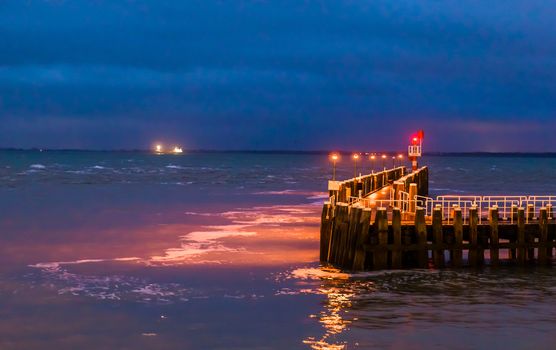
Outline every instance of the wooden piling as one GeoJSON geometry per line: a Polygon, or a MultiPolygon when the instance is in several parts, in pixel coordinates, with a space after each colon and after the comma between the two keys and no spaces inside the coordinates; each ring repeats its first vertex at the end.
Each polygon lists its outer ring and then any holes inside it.
{"type": "Polygon", "coordinates": [[[415,183],[411,183],[409,186],[409,193],[408,191],[409,197],[409,211],[410,213],[414,213],[416,209],[416,206],[415,197],[417,194],[417,189],[418,191],[417,184],[415,183]]]}
{"type": "Polygon", "coordinates": [[[345,251],[344,260],[341,266],[346,266],[350,268],[353,266],[353,263],[357,238],[357,233],[360,226],[360,220],[363,209],[362,207],[354,205],[352,208],[352,214],[350,217],[350,223],[348,233],[346,240],[346,247],[345,251]]]}
{"type": "Polygon", "coordinates": [[[372,208],[363,208],[360,219],[360,224],[358,230],[356,241],[355,256],[353,262],[353,269],[357,271],[364,270],[366,253],[364,247],[364,245],[368,242],[368,238],[371,218],[372,208]]]}
{"type": "Polygon", "coordinates": [[[517,213],[517,263],[520,265],[524,265],[526,260],[525,239],[525,210],[523,207],[519,207],[517,213]]]}
{"type": "MultiPolygon", "coordinates": [[[[479,256],[478,233],[478,213],[477,208],[478,207],[474,206],[469,209],[469,241],[470,245],[468,254],[469,264],[470,266],[475,267],[479,265],[479,261],[478,256],[479,256]]],[[[483,255],[482,249],[480,254],[483,255]]]]}
{"type": "Polygon", "coordinates": [[[373,252],[373,265],[374,269],[383,269],[387,268],[387,255],[388,233],[388,221],[386,208],[380,207],[377,211],[375,219],[375,226],[377,231],[378,239],[377,249],[373,252]]]}
{"type": "Polygon", "coordinates": [[[533,220],[534,216],[534,205],[532,204],[528,204],[527,207],[527,217],[526,215],[527,220],[526,222],[528,223],[533,220]]]}
{"type": "MultiPolygon", "coordinates": [[[[517,212],[518,208],[516,204],[512,204],[511,206],[510,213],[510,222],[515,225],[517,218],[517,212]]],[[[516,248],[510,248],[509,251],[509,259],[511,260],[515,260],[516,258],[516,248]]],[[[516,238],[512,237],[511,237],[507,240],[511,243],[515,243],[517,242],[516,238]]]]}
{"type": "Polygon", "coordinates": [[[444,251],[442,248],[444,244],[443,239],[442,212],[441,208],[434,208],[433,213],[432,221],[433,237],[433,241],[436,247],[433,251],[433,261],[436,268],[443,268],[445,264],[444,260],[444,251]]]}
{"type": "Polygon", "coordinates": [[[499,262],[499,250],[498,243],[499,245],[498,218],[498,208],[494,206],[494,207],[490,208],[489,212],[490,230],[490,260],[492,266],[497,266],[499,262]]]}
{"type": "MultiPolygon", "coordinates": [[[[535,243],[535,238],[533,232],[529,231],[526,231],[526,243],[529,247],[527,249],[527,260],[530,261],[534,261],[535,259],[535,249],[534,247],[530,247],[530,245],[535,243]]],[[[526,219],[526,223],[530,223],[533,220],[534,216],[534,205],[532,204],[528,204],[527,207],[526,219]]]]}
{"type": "Polygon", "coordinates": [[[418,253],[417,259],[419,268],[427,268],[428,266],[427,236],[425,216],[425,208],[417,208],[415,212],[415,230],[417,237],[418,253]]]}
{"type": "Polygon", "coordinates": [[[547,211],[546,207],[540,209],[539,216],[539,237],[538,260],[539,265],[546,265],[547,261],[548,251],[547,245],[548,237],[548,218],[547,211]]]}
{"type": "Polygon", "coordinates": [[[454,220],[453,224],[454,230],[454,240],[453,259],[452,263],[454,267],[462,267],[462,259],[463,255],[462,251],[463,237],[463,225],[462,212],[460,207],[454,208],[454,220]]]}
{"type": "Polygon", "coordinates": [[[402,267],[402,243],[401,220],[401,212],[399,208],[393,208],[392,215],[392,223],[393,245],[394,247],[391,254],[392,259],[391,260],[391,269],[398,269],[402,267]]]}
{"type": "Polygon", "coordinates": [[[323,262],[327,261],[328,250],[330,238],[329,235],[329,228],[331,223],[333,219],[331,211],[331,207],[330,202],[324,202],[323,208],[321,216],[320,239],[320,261],[323,262]]]}
{"type": "MultiPolygon", "coordinates": [[[[548,222],[549,224],[553,219],[553,207],[550,203],[546,205],[547,210],[548,222]]],[[[552,244],[554,239],[554,233],[549,232],[548,235],[548,242],[546,243],[552,244]]],[[[550,246],[547,251],[548,251],[548,256],[550,259],[553,255],[553,248],[554,247],[550,246]]]]}
{"type": "Polygon", "coordinates": [[[329,252],[329,256],[328,261],[332,263],[337,263],[339,262],[338,258],[340,249],[341,238],[343,231],[348,230],[346,229],[347,223],[348,207],[347,203],[339,202],[336,209],[337,211],[336,215],[334,219],[334,229],[331,236],[331,242],[329,252]]]}

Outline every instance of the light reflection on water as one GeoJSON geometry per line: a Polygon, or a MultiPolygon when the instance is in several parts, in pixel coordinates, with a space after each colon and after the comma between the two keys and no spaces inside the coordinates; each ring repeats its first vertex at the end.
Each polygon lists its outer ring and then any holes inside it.
{"type": "Polygon", "coordinates": [[[306,337],[302,342],[312,349],[345,349],[357,346],[364,348],[423,348],[427,346],[454,346],[454,338],[463,336],[454,330],[464,329],[477,335],[473,338],[461,338],[462,348],[484,347],[485,343],[495,341],[500,332],[513,341],[513,348],[530,348],[536,344],[537,348],[547,348],[545,344],[555,338],[549,331],[556,330],[556,305],[553,300],[556,293],[556,272],[551,268],[506,268],[475,270],[425,270],[376,272],[348,275],[329,268],[312,269],[300,269],[290,274],[299,278],[312,279],[315,283],[311,290],[305,285],[300,291],[322,294],[325,298],[320,313],[308,316],[317,319],[322,328],[322,335],[306,337]],[[535,339],[525,343],[519,336],[529,339],[532,334],[536,335],[535,339]]]}

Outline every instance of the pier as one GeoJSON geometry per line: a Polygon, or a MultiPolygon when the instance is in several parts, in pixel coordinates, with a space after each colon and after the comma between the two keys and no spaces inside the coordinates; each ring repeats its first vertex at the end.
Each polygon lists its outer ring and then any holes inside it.
{"type": "Polygon", "coordinates": [[[553,215],[553,208],[556,203],[556,196],[440,196],[433,199],[427,196],[428,188],[428,168],[424,167],[407,174],[402,167],[342,181],[330,193],[330,200],[325,203],[322,211],[320,257],[322,262],[329,263],[344,269],[365,270],[436,267],[435,268],[508,264],[522,265],[531,264],[550,265],[556,243],[556,222],[553,215]]]}
{"type": "MultiPolygon", "coordinates": [[[[414,268],[475,267],[487,265],[494,266],[501,264],[528,265],[551,265],[556,243],[556,222],[553,209],[556,204],[556,196],[535,196],[531,195],[509,196],[490,195],[462,196],[446,195],[433,198],[428,196],[429,168],[424,166],[419,169],[417,160],[421,156],[424,133],[420,131],[413,136],[407,151],[413,167],[410,172],[403,166],[352,178],[344,181],[335,181],[335,168],[338,155],[333,155],[334,173],[333,180],[328,183],[329,200],[324,203],[321,219],[320,242],[320,261],[345,269],[359,271],[367,270],[414,268]]],[[[352,157],[356,163],[360,155],[356,154],[352,157]]]]}

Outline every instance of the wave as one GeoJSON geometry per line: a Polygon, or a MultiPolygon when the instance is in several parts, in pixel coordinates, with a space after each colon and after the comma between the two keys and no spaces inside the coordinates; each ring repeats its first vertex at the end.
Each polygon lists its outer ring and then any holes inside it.
{"type": "Polygon", "coordinates": [[[184,167],[176,165],[170,164],[164,167],[167,167],[165,168],[172,169],[185,169],[184,167]]]}
{"type": "Polygon", "coordinates": [[[30,165],[30,168],[33,169],[45,169],[46,167],[45,165],[41,164],[34,164],[30,165]]]}

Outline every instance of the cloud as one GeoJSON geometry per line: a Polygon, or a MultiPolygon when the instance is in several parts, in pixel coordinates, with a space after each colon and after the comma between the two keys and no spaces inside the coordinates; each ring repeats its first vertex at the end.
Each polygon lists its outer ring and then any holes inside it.
{"type": "MultiPolygon", "coordinates": [[[[87,147],[141,147],[145,140],[159,133],[182,137],[203,148],[291,148],[362,147],[373,140],[385,148],[398,147],[399,129],[416,127],[435,130],[439,124],[457,140],[458,130],[475,128],[476,137],[490,137],[481,131],[488,126],[524,120],[541,125],[553,119],[556,109],[556,27],[552,26],[556,6],[542,1],[440,1],[268,2],[172,1],[119,1],[4,1],[0,7],[1,58],[0,65],[0,135],[11,135],[0,142],[0,146],[29,145],[43,142],[63,146],[63,131],[71,127],[75,135],[81,135],[87,147]],[[92,137],[103,129],[111,137],[92,137]],[[39,120],[44,132],[29,122],[39,120]]],[[[535,149],[556,146],[537,137],[516,142],[535,149]]],[[[497,132],[508,135],[513,131],[503,126],[497,132]]]]}

